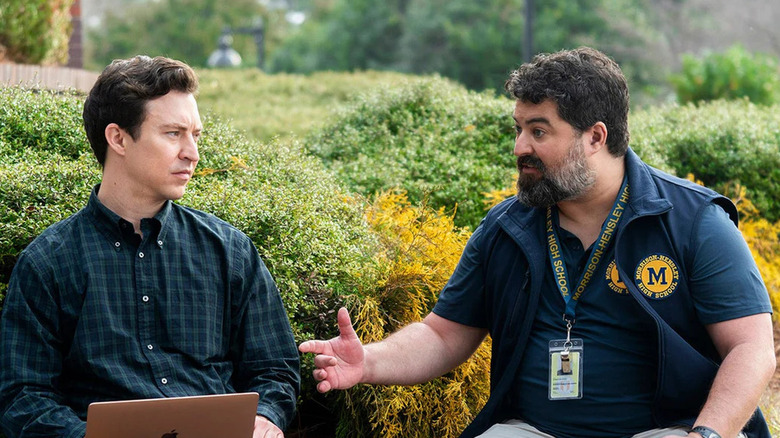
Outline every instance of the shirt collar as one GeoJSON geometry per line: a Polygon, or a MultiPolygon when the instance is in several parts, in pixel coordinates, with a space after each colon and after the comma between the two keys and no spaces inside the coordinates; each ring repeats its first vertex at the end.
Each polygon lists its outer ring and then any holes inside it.
{"type": "MultiPolygon", "coordinates": [[[[86,207],[86,211],[100,232],[113,243],[123,239],[123,237],[127,231],[123,232],[123,223],[126,228],[127,221],[108,208],[99,200],[98,195],[100,184],[97,184],[92,190],[86,207]]],[[[166,235],[171,216],[172,202],[169,200],[164,203],[162,208],[153,218],[143,219],[142,222],[149,220],[153,221],[152,227],[155,232],[157,241],[156,244],[161,247],[166,235]]]]}
{"type": "Polygon", "coordinates": [[[630,195],[629,196],[629,205],[638,216],[659,214],[669,210],[672,206],[670,202],[661,195],[651,173],[649,166],[642,161],[631,148],[628,148],[625,158],[625,166],[629,184],[630,195]]]}

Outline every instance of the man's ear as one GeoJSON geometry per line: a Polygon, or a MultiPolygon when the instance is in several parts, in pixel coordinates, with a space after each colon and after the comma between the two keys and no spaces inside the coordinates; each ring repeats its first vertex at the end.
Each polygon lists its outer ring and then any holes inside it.
{"type": "Polygon", "coordinates": [[[105,135],[107,142],[108,149],[121,156],[124,156],[126,152],[126,140],[129,136],[129,134],[115,123],[109,123],[105,129],[105,135]]]}
{"type": "Polygon", "coordinates": [[[607,140],[608,133],[606,125],[603,122],[599,121],[592,126],[586,131],[587,135],[587,145],[594,153],[606,148],[607,148],[606,140],[607,140]]]}

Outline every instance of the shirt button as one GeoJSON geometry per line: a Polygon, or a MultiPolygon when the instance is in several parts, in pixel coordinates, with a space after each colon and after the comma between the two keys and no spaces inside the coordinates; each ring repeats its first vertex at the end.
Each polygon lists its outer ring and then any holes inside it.
{"type": "Polygon", "coordinates": [[[138,258],[142,258],[144,257],[144,253],[143,252],[139,252],[138,256],[140,257],[138,258]]]}
{"type": "Polygon", "coordinates": [[[153,348],[154,348],[152,344],[148,344],[150,345],[147,345],[147,347],[149,350],[153,350],[153,348]]]}
{"type": "Polygon", "coordinates": [[[163,241],[162,240],[158,240],[157,243],[159,247],[162,247],[163,243],[163,241]]]}
{"type": "Polygon", "coordinates": [[[142,297],[142,301],[144,302],[148,302],[149,301],[149,297],[145,295],[142,297]]]}
{"type": "Polygon", "coordinates": [[[117,241],[117,242],[114,243],[115,247],[118,248],[121,246],[121,243],[117,241]]]}
{"type": "Polygon", "coordinates": [[[162,378],[161,381],[162,384],[165,385],[168,383],[168,379],[166,378],[162,378]]]}

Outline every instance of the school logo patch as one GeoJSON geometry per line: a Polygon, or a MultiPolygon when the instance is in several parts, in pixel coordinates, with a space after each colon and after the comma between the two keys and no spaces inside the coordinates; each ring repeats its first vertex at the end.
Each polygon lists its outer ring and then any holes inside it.
{"type": "Polygon", "coordinates": [[[607,281],[608,287],[613,291],[619,294],[629,294],[626,285],[620,280],[615,260],[612,260],[607,267],[605,276],[607,281]]]}
{"type": "Polygon", "coordinates": [[[643,294],[652,299],[663,299],[668,297],[675,292],[679,283],[679,273],[677,265],[672,259],[667,256],[659,254],[654,254],[642,260],[639,264],[636,270],[635,280],[637,285],[643,294]]]}

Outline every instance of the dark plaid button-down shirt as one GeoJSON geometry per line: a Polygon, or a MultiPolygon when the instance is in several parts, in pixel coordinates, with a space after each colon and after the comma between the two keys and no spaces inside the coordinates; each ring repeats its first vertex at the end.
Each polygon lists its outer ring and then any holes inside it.
{"type": "Polygon", "coordinates": [[[273,279],[247,236],[216,217],[169,202],[155,217],[141,221],[142,238],[133,232],[133,226],[103,206],[97,198],[97,186],[83,210],[46,230],[22,252],[11,277],[0,325],[0,422],[7,435],[83,437],[88,403],[98,401],[255,391],[261,395],[257,411],[284,429],[293,416],[299,383],[299,358],[287,316],[273,279]]]}

